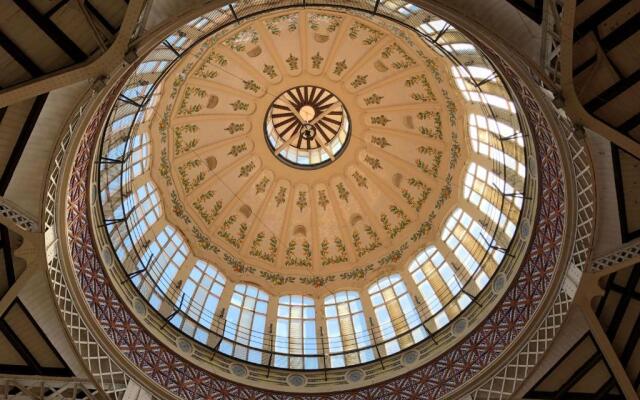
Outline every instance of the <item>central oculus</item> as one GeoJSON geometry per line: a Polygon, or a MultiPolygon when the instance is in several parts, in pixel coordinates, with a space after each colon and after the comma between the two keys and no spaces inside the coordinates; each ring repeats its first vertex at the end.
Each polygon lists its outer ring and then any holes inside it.
{"type": "Polygon", "coordinates": [[[346,147],[350,134],[350,123],[347,111],[340,99],[328,90],[315,86],[306,85],[292,88],[278,95],[268,109],[265,118],[265,136],[272,151],[277,158],[287,164],[300,168],[317,168],[328,164],[337,159],[346,147]]]}

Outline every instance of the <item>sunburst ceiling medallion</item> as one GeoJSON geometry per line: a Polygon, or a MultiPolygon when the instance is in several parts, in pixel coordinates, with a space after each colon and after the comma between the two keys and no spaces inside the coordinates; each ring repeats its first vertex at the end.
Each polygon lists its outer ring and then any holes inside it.
{"type": "Polygon", "coordinates": [[[288,90],[277,97],[269,108],[265,120],[265,134],[268,143],[277,157],[296,167],[311,168],[326,165],[334,160],[341,154],[349,139],[350,130],[349,117],[346,109],[340,100],[328,90],[314,86],[300,86],[288,90]]]}

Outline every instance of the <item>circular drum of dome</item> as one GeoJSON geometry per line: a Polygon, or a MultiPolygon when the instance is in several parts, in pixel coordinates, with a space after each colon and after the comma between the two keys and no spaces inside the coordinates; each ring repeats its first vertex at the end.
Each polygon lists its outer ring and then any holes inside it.
{"type": "MultiPolygon", "coordinates": [[[[539,180],[530,181],[527,168],[535,169],[526,152],[560,163],[552,134],[542,128],[535,144],[518,120],[517,107],[493,66],[456,28],[418,8],[405,8],[411,17],[424,22],[413,32],[400,10],[391,15],[400,23],[351,11],[308,7],[255,15],[237,25],[215,24],[219,10],[189,22],[150,53],[104,104],[112,104],[102,133],[89,129],[79,148],[72,172],[77,178],[91,173],[100,186],[100,209],[82,209],[82,184],[69,193],[69,206],[83,210],[68,216],[72,242],[92,231],[97,245],[111,244],[118,267],[103,271],[98,262],[85,263],[90,246],[68,246],[85,295],[98,311],[105,298],[129,327],[160,347],[167,360],[190,340],[190,354],[178,353],[194,365],[171,365],[210,379],[210,373],[236,380],[229,366],[245,362],[249,377],[268,371],[266,381],[251,381],[251,385],[290,392],[286,380],[294,374],[306,390],[327,391],[319,382],[328,374],[344,389],[367,385],[406,371],[385,372],[384,363],[396,361],[410,369],[437,368],[439,360],[464,347],[482,331],[523,328],[526,318],[501,327],[488,323],[489,315],[525,315],[508,307],[529,307],[528,316],[539,305],[556,265],[555,251],[532,258],[528,252],[531,238],[550,239],[538,226],[556,217],[552,248],[561,246],[563,214],[536,213],[536,200],[563,205],[562,187],[537,188],[552,182],[563,182],[561,167],[538,171],[539,180]],[[365,379],[349,383],[340,368],[370,363],[365,379]],[[516,290],[534,296],[523,304],[501,303],[504,294],[516,290]],[[133,318],[124,299],[144,299],[150,307],[133,318]],[[108,296],[93,296],[95,278],[108,287],[108,296]],[[525,235],[518,228],[521,216],[536,221],[525,235]],[[325,166],[314,170],[290,167],[294,148],[296,164],[325,166]],[[449,323],[465,320],[463,331],[450,335],[449,323]],[[532,283],[531,274],[542,274],[534,291],[521,287],[532,283]],[[92,151],[96,154],[96,164],[85,162],[92,151]],[[76,221],[91,215],[91,225],[76,221]],[[495,275],[506,284],[491,284],[495,275]]],[[[120,350],[130,347],[118,324],[99,318],[108,336],[117,335],[120,350]]],[[[504,348],[492,346],[492,359],[504,348]]]]}

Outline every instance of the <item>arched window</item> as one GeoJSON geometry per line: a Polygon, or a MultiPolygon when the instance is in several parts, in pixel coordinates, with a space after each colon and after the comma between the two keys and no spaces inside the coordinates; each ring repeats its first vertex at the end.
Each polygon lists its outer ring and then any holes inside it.
{"type": "Polygon", "coordinates": [[[143,74],[153,73],[162,71],[169,65],[169,61],[165,60],[157,60],[153,61],[147,61],[142,63],[137,67],[136,74],[140,75],[143,74]]]}
{"type": "Polygon", "coordinates": [[[512,238],[515,232],[518,215],[517,209],[521,209],[522,199],[518,197],[514,197],[512,212],[506,215],[502,212],[502,204],[503,198],[506,203],[505,205],[508,210],[511,200],[504,197],[503,193],[516,193],[513,187],[497,175],[476,163],[472,162],[469,167],[465,178],[464,189],[464,198],[474,205],[478,207],[479,210],[502,228],[509,238],[512,238]]]}
{"type": "Polygon", "coordinates": [[[441,311],[445,305],[455,298],[460,311],[470,304],[471,300],[465,293],[461,293],[463,284],[452,268],[435,246],[429,246],[417,255],[415,259],[409,264],[409,270],[415,283],[418,287],[429,311],[430,317],[435,315],[434,320],[435,324],[439,328],[445,325],[449,322],[449,317],[445,311],[441,311]]]}
{"type": "Polygon", "coordinates": [[[199,17],[189,22],[188,25],[191,26],[196,29],[204,32],[205,30],[204,28],[208,26],[211,22],[211,20],[205,17],[199,17]]]}
{"type": "Polygon", "coordinates": [[[477,153],[488,157],[496,162],[505,166],[515,172],[521,177],[526,177],[526,167],[520,160],[524,155],[523,150],[524,142],[522,138],[517,136],[510,140],[500,141],[500,138],[508,138],[518,134],[515,130],[507,125],[477,114],[469,114],[469,134],[473,150],[477,153]]]}
{"type": "Polygon", "coordinates": [[[226,281],[225,277],[212,265],[201,260],[197,260],[184,284],[183,283],[181,293],[184,297],[182,309],[193,321],[186,319],[184,321],[178,316],[171,321],[184,332],[192,336],[197,340],[206,344],[209,335],[207,330],[197,326],[198,324],[206,328],[212,328],[213,321],[220,297],[224,288],[226,281]]]}
{"type": "Polygon", "coordinates": [[[224,336],[227,340],[223,340],[220,346],[221,351],[241,359],[256,363],[262,363],[262,352],[258,350],[263,348],[267,312],[269,297],[267,293],[251,285],[239,283],[235,286],[226,317],[224,336]]]}
{"type": "Polygon", "coordinates": [[[128,254],[133,249],[132,237],[136,243],[146,234],[148,230],[159,218],[162,214],[162,209],[160,205],[158,193],[155,185],[150,180],[140,186],[123,200],[124,212],[122,207],[117,207],[113,213],[113,219],[123,218],[128,215],[127,223],[131,234],[130,236],[124,223],[116,224],[112,224],[108,226],[109,232],[111,236],[119,259],[124,262],[128,254]]]}
{"type": "Polygon", "coordinates": [[[178,51],[180,51],[186,48],[187,43],[189,39],[186,35],[182,34],[171,34],[171,35],[166,38],[165,38],[164,42],[169,45],[174,49],[178,51]]]}
{"type": "Polygon", "coordinates": [[[359,295],[357,291],[342,291],[325,297],[324,308],[326,322],[328,346],[331,367],[341,367],[369,361],[374,359],[372,348],[351,353],[350,351],[372,345],[359,295]],[[330,355],[343,352],[350,352],[345,355],[330,355]]]}
{"type": "Polygon", "coordinates": [[[145,132],[143,132],[134,136],[131,140],[130,147],[131,154],[129,155],[130,159],[128,169],[131,175],[128,179],[133,179],[141,174],[148,169],[149,165],[150,152],[149,149],[149,135],[145,132]]]}
{"type": "Polygon", "coordinates": [[[132,180],[141,175],[149,168],[150,153],[149,136],[145,131],[134,136],[127,142],[123,142],[117,146],[111,148],[107,154],[108,158],[114,160],[125,160],[126,163],[124,168],[120,169],[120,165],[116,163],[107,163],[103,164],[103,172],[107,172],[108,182],[108,195],[112,195],[128,185],[132,180]]]}
{"type": "Polygon", "coordinates": [[[274,366],[283,368],[308,369],[318,369],[318,359],[313,357],[301,358],[292,355],[312,355],[317,354],[317,347],[315,317],[315,305],[314,300],[310,297],[298,295],[288,295],[279,297],[277,314],[276,335],[274,347],[276,352],[292,354],[291,357],[280,355],[274,356],[274,366]]]}
{"type": "Polygon", "coordinates": [[[189,253],[189,251],[181,235],[171,225],[166,225],[147,246],[140,262],[138,268],[147,268],[144,273],[136,276],[131,281],[139,287],[142,294],[147,297],[150,303],[155,309],[159,310],[162,298],[166,297],[167,293],[171,293],[170,288],[177,271],[184,262],[189,253]]]}
{"type": "Polygon", "coordinates": [[[147,96],[152,87],[152,84],[147,82],[141,83],[139,82],[138,84],[130,86],[124,90],[121,94],[122,97],[123,95],[126,99],[138,102],[142,102],[143,98],[147,96]]]}
{"type": "Polygon", "coordinates": [[[451,43],[443,45],[443,48],[447,51],[452,53],[456,53],[462,55],[467,55],[476,54],[477,50],[473,44],[469,43],[459,42],[457,43],[451,43]]]}
{"type": "Polygon", "coordinates": [[[458,208],[452,214],[447,221],[443,229],[441,238],[452,251],[464,268],[468,274],[464,279],[473,278],[479,290],[484,288],[502,258],[502,253],[495,251],[490,252],[493,257],[485,257],[493,238],[487,233],[483,227],[463,210],[458,208]],[[480,262],[483,262],[483,268],[479,270],[480,266],[480,262]]]}
{"type": "Polygon", "coordinates": [[[384,346],[387,355],[395,353],[401,349],[420,341],[426,337],[426,331],[421,327],[413,329],[421,324],[421,320],[405,284],[398,273],[389,276],[383,277],[370,286],[368,290],[373,307],[382,340],[386,342],[384,346]],[[398,340],[393,338],[411,330],[411,334],[402,335],[398,340]]]}
{"type": "Polygon", "coordinates": [[[514,103],[507,98],[500,95],[479,91],[472,81],[464,78],[470,78],[469,73],[464,68],[460,69],[456,67],[451,67],[452,74],[458,88],[461,92],[465,100],[476,103],[483,103],[509,112],[515,115],[516,111],[514,103]]]}

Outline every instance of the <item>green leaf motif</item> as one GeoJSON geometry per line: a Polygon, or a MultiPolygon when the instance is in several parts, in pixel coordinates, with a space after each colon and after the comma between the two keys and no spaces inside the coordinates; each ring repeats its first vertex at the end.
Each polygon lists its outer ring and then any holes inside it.
{"type": "Polygon", "coordinates": [[[245,124],[243,123],[236,123],[232,122],[225,128],[225,132],[226,131],[231,135],[235,134],[235,133],[244,131],[245,124]]]}
{"type": "Polygon", "coordinates": [[[375,125],[386,126],[391,120],[384,115],[379,115],[377,116],[371,116],[371,123],[375,125]]]}
{"type": "Polygon", "coordinates": [[[343,183],[342,182],[338,184],[337,183],[336,187],[338,191],[339,198],[343,200],[348,203],[349,197],[349,192],[345,187],[343,183]]]}
{"type": "Polygon", "coordinates": [[[286,61],[289,66],[290,70],[293,70],[298,69],[298,57],[296,57],[292,54],[290,54],[286,61]]]}
{"type": "Polygon", "coordinates": [[[385,96],[380,96],[375,93],[365,98],[364,99],[365,105],[379,105],[384,97],[385,96]]]}
{"type": "Polygon", "coordinates": [[[391,146],[386,137],[382,137],[372,136],[371,139],[371,143],[376,145],[383,149],[388,146],[391,146]]]}
{"type": "Polygon", "coordinates": [[[274,66],[272,65],[265,64],[263,69],[263,73],[267,75],[269,78],[274,79],[278,76],[274,66]]]}
{"type": "Polygon", "coordinates": [[[356,78],[351,82],[351,86],[355,89],[364,85],[367,84],[368,75],[356,75],[356,78]]]}
{"type": "Polygon", "coordinates": [[[270,179],[266,177],[263,177],[260,182],[255,185],[255,191],[256,195],[262,193],[266,192],[266,188],[270,181],[270,179]]]}
{"type": "Polygon", "coordinates": [[[242,144],[233,145],[230,150],[227,154],[236,157],[243,152],[247,150],[247,146],[246,143],[240,143],[242,144]]]}
{"type": "Polygon", "coordinates": [[[251,161],[240,168],[240,172],[238,176],[239,178],[242,177],[248,177],[249,175],[255,168],[256,167],[254,162],[252,161],[251,161]]]}
{"type": "Polygon", "coordinates": [[[282,186],[280,186],[279,190],[276,196],[275,195],[276,205],[278,207],[283,203],[286,201],[286,196],[287,188],[282,186]]]}
{"type": "Polygon", "coordinates": [[[333,73],[339,76],[347,69],[347,67],[346,60],[344,60],[336,62],[333,73]]]}

